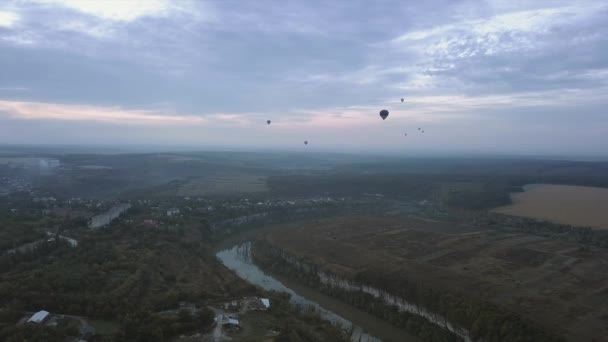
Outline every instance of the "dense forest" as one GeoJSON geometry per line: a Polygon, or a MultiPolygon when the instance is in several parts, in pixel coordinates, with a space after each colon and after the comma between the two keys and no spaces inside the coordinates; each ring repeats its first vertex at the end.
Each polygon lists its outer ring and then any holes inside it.
{"type": "MultiPolygon", "coordinates": [[[[241,294],[255,294],[257,290],[243,282],[224,268],[209,252],[205,243],[189,241],[188,237],[168,230],[149,229],[128,225],[118,225],[95,232],[79,243],[79,248],[72,248],[60,240],[42,243],[30,252],[3,256],[1,266],[3,271],[0,286],[0,306],[6,310],[34,312],[43,309],[52,312],[114,320],[118,320],[123,328],[116,339],[128,341],[159,341],[164,336],[170,336],[205,324],[210,325],[213,315],[204,307],[211,301],[241,294]],[[193,302],[201,309],[196,317],[181,317],[179,321],[154,314],[156,312],[177,308],[180,301],[193,302]]],[[[8,329],[1,340],[24,333],[8,329]]]]}

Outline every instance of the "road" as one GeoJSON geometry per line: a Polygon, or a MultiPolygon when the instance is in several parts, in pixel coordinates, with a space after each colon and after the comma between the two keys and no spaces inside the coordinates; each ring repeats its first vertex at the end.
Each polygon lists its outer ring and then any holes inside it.
{"type": "Polygon", "coordinates": [[[222,326],[222,321],[224,317],[225,313],[222,310],[214,308],[215,307],[208,306],[208,308],[215,312],[215,317],[216,325],[211,335],[213,339],[214,342],[217,342],[229,340],[231,339],[226,336],[224,336],[222,326]]]}

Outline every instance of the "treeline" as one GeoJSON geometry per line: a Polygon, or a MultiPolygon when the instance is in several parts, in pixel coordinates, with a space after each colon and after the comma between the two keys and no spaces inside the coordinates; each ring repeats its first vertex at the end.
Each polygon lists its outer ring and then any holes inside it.
{"type": "Polygon", "coordinates": [[[267,183],[273,193],[280,196],[312,196],[325,193],[334,195],[345,196],[360,196],[365,193],[374,194],[378,193],[388,196],[394,196],[401,197],[406,196],[412,198],[426,198],[434,190],[433,178],[418,175],[378,174],[366,175],[347,173],[342,173],[338,174],[334,174],[315,176],[294,175],[286,176],[275,176],[268,179],[267,183]]]}
{"type": "MultiPolygon", "coordinates": [[[[419,337],[425,341],[441,341],[450,342],[463,341],[457,335],[431,322],[425,318],[407,312],[399,311],[396,306],[388,305],[376,298],[366,293],[359,291],[348,291],[333,287],[327,286],[321,283],[316,272],[316,267],[310,267],[310,272],[303,272],[302,268],[295,266],[276,255],[278,251],[263,241],[257,241],[254,245],[253,256],[256,263],[262,267],[272,271],[286,276],[299,281],[317,289],[324,293],[341,300],[365,311],[373,315],[386,320],[398,327],[410,333],[419,337]]],[[[310,263],[306,263],[305,267],[309,267],[310,263]]]]}
{"type": "Polygon", "coordinates": [[[201,228],[205,234],[209,237],[212,242],[220,241],[230,235],[240,231],[248,230],[272,224],[286,223],[301,220],[319,219],[344,215],[355,214],[359,215],[372,214],[377,214],[385,212],[387,207],[387,202],[380,200],[352,200],[341,202],[337,201],[333,202],[326,202],[295,206],[280,206],[264,209],[261,216],[255,214],[237,217],[236,219],[220,220],[214,223],[210,223],[207,219],[201,220],[201,228]]]}
{"type": "Polygon", "coordinates": [[[26,243],[34,241],[46,237],[45,233],[31,225],[16,222],[7,218],[0,219],[0,256],[7,250],[18,247],[26,243]]]}
{"type": "MultiPolygon", "coordinates": [[[[381,289],[408,302],[432,312],[439,317],[443,317],[453,325],[467,330],[474,341],[499,342],[522,341],[548,342],[563,341],[560,337],[539,329],[518,314],[506,311],[491,303],[476,297],[434,289],[427,284],[409,280],[406,275],[399,271],[387,272],[372,270],[364,270],[357,273],[351,281],[381,289]]],[[[304,260],[298,261],[307,266],[298,267],[286,261],[278,254],[278,250],[264,241],[258,241],[254,246],[253,255],[256,263],[271,270],[296,278],[329,294],[387,320],[427,341],[456,341],[459,337],[419,316],[413,318],[411,314],[396,315],[392,307],[365,293],[332,288],[322,285],[316,273],[317,267],[304,260]]]]}
{"type": "Polygon", "coordinates": [[[504,231],[519,232],[566,241],[574,242],[597,247],[608,248],[608,230],[596,229],[588,227],[579,227],[520,217],[515,217],[491,213],[480,217],[475,220],[476,225],[504,231]]]}
{"type": "Polygon", "coordinates": [[[483,184],[480,188],[473,187],[460,190],[452,190],[447,193],[444,198],[443,201],[447,206],[472,210],[477,210],[488,209],[511,204],[510,193],[515,192],[523,192],[522,188],[517,186],[511,185],[505,182],[498,182],[492,181],[483,184]]]}
{"type": "Polygon", "coordinates": [[[467,330],[474,341],[500,342],[517,341],[562,341],[562,339],[548,332],[536,328],[532,322],[526,320],[517,313],[509,312],[497,306],[474,295],[467,295],[456,292],[448,292],[434,288],[433,286],[408,279],[407,275],[397,271],[388,273],[374,270],[366,270],[358,273],[353,280],[358,283],[367,284],[374,287],[380,288],[409,302],[445,318],[451,323],[467,330]]]}
{"type": "Polygon", "coordinates": [[[461,337],[431,322],[425,318],[405,311],[400,311],[396,306],[387,304],[367,293],[360,291],[347,291],[335,287],[325,286],[318,288],[324,293],[336,298],[387,321],[396,326],[418,337],[424,341],[451,342],[458,342],[465,341],[461,337]]]}
{"type": "MultiPolygon", "coordinates": [[[[53,241],[44,240],[32,247],[23,251],[17,251],[0,255],[0,274],[15,269],[18,265],[24,270],[40,264],[42,258],[46,258],[47,263],[51,258],[59,257],[63,254],[67,253],[71,247],[65,240],[60,239],[56,239],[53,241]]],[[[47,236],[44,233],[44,238],[47,236]]]]}

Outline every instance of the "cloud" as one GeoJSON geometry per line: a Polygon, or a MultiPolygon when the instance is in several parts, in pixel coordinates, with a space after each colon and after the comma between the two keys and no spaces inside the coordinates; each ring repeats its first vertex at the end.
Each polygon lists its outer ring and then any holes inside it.
{"type": "Polygon", "coordinates": [[[0,27],[3,27],[8,28],[12,27],[19,21],[19,17],[16,13],[7,11],[4,11],[0,10],[0,27]]]}
{"type": "Polygon", "coordinates": [[[167,0],[108,0],[104,1],[88,0],[28,0],[31,2],[46,5],[59,5],[89,15],[94,16],[101,19],[122,22],[130,22],[145,17],[161,16],[166,15],[169,11],[175,7],[171,5],[171,1],[167,0]]]}
{"type": "MultiPolygon", "coordinates": [[[[608,103],[608,6],[602,1],[539,0],[534,2],[491,0],[481,2],[436,0],[405,5],[402,1],[390,0],[370,5],[363,0],[346,3],[315,0],[280,3],[211,1],[144,1],[16,0],[0,6],[0,13],[10,13],[13,19],[0,21],[0,97],[6,133],[10,125],[26,126],[44,122],[53,128],[77,125],[124,129],[124,125],[139,125],[154,133],[170,126],[175,139],[192,134],[188,139],[196,142],[198,130],[206,128],[206,139],[221,139],[229,135],[280,144],[277,136],[309,136],[319,143],[326,135],[327,141],[363,144],[356,137],[366,136],[365,145],[382,145],[392,131],[401,140],[401,128],[420,123],[446,129],[440,140],[450,148],[451,127],[460,127],[460,140],[472,126],[484,130],[483,139],[490,144],[493,133],[533,126],[544,135],[542,126],[584,130],[582,126],[605,127],[606,118],[603,109],[608,103]],[[392,112],[387,122],[378,119],[378,110],[385,108],[392,112]],[[266,118],[273,121],[271,128],[265,125],[266,118]]],[[[142,139],[158,140],[157,134],[141,134],[142,139]]]]}
{"type": "Polygon", "coordinates": [[[14,101],[4,101],[0,100],[0,112],[11,118],[27,120],[49,120],[72,121],[89,121],[106,122],[118,124],[168,125],[194,125],[203,124],[207,122],[206,118],[199,116],[166,115],[149,111],[133,110],[129,110],[118,108],[89,106],[87,105],[74,105],[51,103],[28,102],[14,101]]]}

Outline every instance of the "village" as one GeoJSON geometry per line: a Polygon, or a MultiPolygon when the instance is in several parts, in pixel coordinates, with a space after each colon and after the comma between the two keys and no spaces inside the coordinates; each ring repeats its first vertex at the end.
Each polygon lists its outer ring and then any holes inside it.
{"type": "MultiPolygon", "coordinates": [[[[176,339],[180,341],[198,341],[213,342],[228,341],[240,336],[246,336],[251,333],[259,333],[250,320],[252,313],[259,314],[270,309],[271,305],[269,298],[251,297],[245,297],[207,306],[215,315],[212,326],[200,326],[198,331],[190,335],[182,334],[176,339]]],[[[49,312],[43,309],[37,312],[26,312],[16,325],[20,326],[31,327],[43,326],[64,329],[74,336],[66,342],[88,342],[96,335],[96,330],[86,317],[49,312]]],[[[193,303],[187,302],[180,302],[178,308],[157,312],[160,316],[177,318],[181,316],[195,316],[201,309],[193,303]]],[[[271,342],[273,336],[277,336],[279,332],[275,330],[269,329],[263,333],[271,342]]]]}

